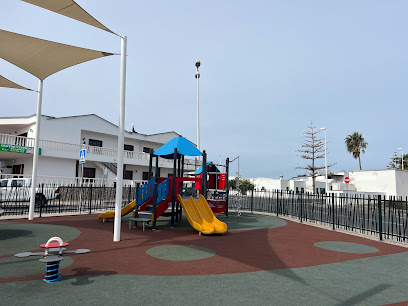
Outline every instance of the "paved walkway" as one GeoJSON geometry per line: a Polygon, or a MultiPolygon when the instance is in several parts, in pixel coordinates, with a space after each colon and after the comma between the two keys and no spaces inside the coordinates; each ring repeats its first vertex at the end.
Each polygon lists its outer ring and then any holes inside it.
{"type": "Polygon", "coordinates": [[[156,231],[128,228],[127,218],[123,218],[121,242],[113,243],[113,222],[101,223],[95,215],[68,216],[37,219],[30,222],[23,220],[8,220],[0,222],[0,290],[3,302],[11,305],[76,304],[128,304],[132,301],[149,305],[186,303],[201,305],[216,304],[238,305],[259,304],[290,305],[348,305],[352,304],[379,305],[408,301],[406,286],[408,282],[408,248],[380,242],[277,218],[255,214],[244,214],[240,217],[220,218],[228,223],[229,231],[224,235],[199,236],[184,220],[173,230],[169,228],[169,220],[162,219],[156,231]],[[59,236],[65,241],[71,241],[68,249],[89,248],[91,253],[65,257],[62,263],[62,281],[52,284],[42,282],[45,266],[34,257],[26,258],[16,258],[11,255],[18,252],[39,250],[39,244],[46,242],[51,236],[59,236]]]}

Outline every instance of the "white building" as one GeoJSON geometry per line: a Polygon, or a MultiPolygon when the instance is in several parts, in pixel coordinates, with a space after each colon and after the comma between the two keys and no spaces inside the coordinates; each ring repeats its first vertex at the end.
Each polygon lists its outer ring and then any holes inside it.
{"type": "MultiPolygon", "coordinates": [[[[84,177],[96,179],[114,180],[117,175],[116,171],[118,132],[118,126],[94,114],[87,115],[57,118],[49,116],[42,116],[40,130],[40,154],[38,164],[38,177],[79,177],[82,173],[78,162],[80,149],[86,148],[86,162],[84,166],[84,177]]],[[[0,171],[3,176],[8,175],[31,176],[35,132],[37,127],[36,122],[36,115],[26,117],[0,117],[0,171]]],[[[146,180],[148,176],[149,152],[151,148],[155,150],[173,138],[181,135],[175,132],[167,132],[149,135],[141,134],[133,131],[125,131],[124,160],[124,180],[146,180]]],[[[173,161],[160,158],[159,163],[160,176],[167,176],[172,173],[173,161]]],[[[194,160],[186,160],[185,171],[194,171],[194,160]]]]}
{"type": "Polygon", "coordinates": [[[366,192],[370,192],[375,191],[383,193],[388,196],[397,196],[408,197],[408,171],[397,169],[380,169],[378,170],[368,170],[350,171],[350,183],[354,184],[357,191],[366,192]]]}
{"type": "MultiPolygon", "coordinates": [[[[342,194],[347,193],[351,196],[355,195],[376,196],[380,195],[390,197],[388,196],[408,197],[408,171],[397,169],[381,169],[377,170],[342,171],[328,174],[328,193],[342,194]],[[350,177],[350,183],[346,184],[343,179],[350,177]]],[[[249,180],[255,185],[255,190],[272,190],[295,191],[296,193],[309,192],[313,192],[313,183],[311,178],[304,180],[284,180],[282,176],[280,179],[264,178],[254,178],[249,180]]],[[[315,186],[315,193],[325,193],[326,189],[326,180],[324,176],[316,177],[315,186]]]]}

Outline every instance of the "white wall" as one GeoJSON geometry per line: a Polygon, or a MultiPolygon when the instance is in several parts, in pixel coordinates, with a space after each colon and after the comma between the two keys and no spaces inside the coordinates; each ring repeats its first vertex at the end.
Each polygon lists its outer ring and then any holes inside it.
{"type": "Polygon", "coordinates": [[[255,178],[257,179],[253,179],[252,182],[255,186],[255,189],[259,191],[260,189],[261,191],[263,186],[265,190],[280,190],[281,186],[281,181],[280,179],[264,178],[255,178]]]}
{"type": "MultiPolygon", "coordinates": [[[[48,176],[69,177],[75,177],[76,164],[76,160],[70,160],[57,158],[47,157],[39,157],[38,166],[38,171],[37,176],[48,176]]],[[[30,171],[29,175],[32,175],[32,165],[31,163],[30,171]]]]}
{"type": "Polygon", "coordinates": [[[370,170],[350,171],[349,175],[350,177],[350,183],[355,185],[357,192],[379,192],[384,193],[387,195],[397,195],[396,176],[396,170],[392,169],[388,169],[386,170],[370,170]]]}
{"type": "Polygon", "coordinates": [[[408,171],[402,170],[397,169],[396,171],[395,169],[396,181],[396,195],[399,196],[407,197],[408,195],[408,171]]]}

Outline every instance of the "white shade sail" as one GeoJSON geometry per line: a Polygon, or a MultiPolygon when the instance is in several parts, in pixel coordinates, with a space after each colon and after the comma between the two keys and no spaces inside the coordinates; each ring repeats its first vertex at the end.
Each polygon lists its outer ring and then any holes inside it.
{"type": "Polygon", "coordinates": [[[17,66],[42,80],[55,73],[69,67],[91,60],[102,57],[113,55],[113,53],[110,53],[82,48],[44,40],[11,32],[0,30],[0,58],[1,58],[17,66]]]}
{"type": "Polygon", "coordinates": [[[28,90],[32,91],[31,89],[27,88],[15,83],[0,75],[0,87],[13,88],[17,89],[28,90]]]}
{"type": "Polygon", "coordinates": [[[103,25],[97,20],[88,13],[73,0],[21,0],[23,1],[43,8],[65,16],[79,21],[90,25],[109,32],[115,34],[115,33],[103,25]]]}

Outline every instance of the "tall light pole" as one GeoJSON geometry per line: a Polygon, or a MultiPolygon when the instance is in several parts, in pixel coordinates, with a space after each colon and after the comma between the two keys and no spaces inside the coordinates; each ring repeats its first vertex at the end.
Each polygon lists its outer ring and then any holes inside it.
{"type": "Polygon", "coordinates": [[[326,195],[328,192],[328,176],[327,159],[327,141],[326,128],[324,127],[322,128],[320,128],[320,130],[324,130],[325,134],[325,170],[326,186],[326,195]]]}
{"type": "Polygon", "coordinates": [[[197,149],[200,150],[200,138],[199,121],[199,81],[200,75],[199,70],[200,64],[201,66],[200,60],[197,60],[195,64],[197,71],[196,69],[195,77],[197,80],[197,149]]]}
{"type": "Polygon", "coordinates": [[[398,150],[401,150],[401,160],[402,170],[404,170],[404,164],[403,153],[403,149],[402,148],[398,148],[398,150]]]}

